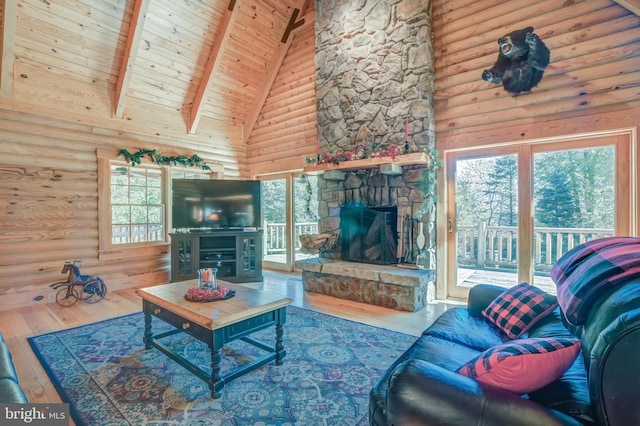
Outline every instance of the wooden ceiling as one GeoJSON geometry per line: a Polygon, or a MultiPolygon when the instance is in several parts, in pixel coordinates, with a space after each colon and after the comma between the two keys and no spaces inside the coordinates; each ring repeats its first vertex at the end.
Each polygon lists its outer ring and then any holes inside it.
{"type": "Polygon", "coordinates": [[[613,0],[617,3],[626,8],[637,15],[640,15],[640,0],[613,0]]]}
{"type": "Polygon", "coordinates": [[[71,110],[75,107],[98,114],[108,114],[115,119],[126,119],[127,111],[135,100],[153,104],[182,115],[186,132],[196,134],[201,117],[242,127],[243,141],[247,139],[291,41],[293,31],[304,24],[313,26],[313,16],[304,16],[314,8],[311,0],[0,0],[2,19],[2,59],[0,71],[0,91],[3,95],[33,102],[41,101],[71,110]]]}

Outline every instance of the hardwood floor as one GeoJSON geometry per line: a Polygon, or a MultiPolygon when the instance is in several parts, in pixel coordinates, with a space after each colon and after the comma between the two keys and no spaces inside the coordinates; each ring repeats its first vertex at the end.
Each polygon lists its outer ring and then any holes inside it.
{"type": "MultiPolygon", "coordinates": [[[[32,403],[61,402],[60,398],[27,342],[28,337],[99,321],[136,312],[141,311],[141,300],[135,293],[135,289],[128,289],[107,294],[103,300],[96,304],[77,303],[70,307],[62,307],[54,303],[10,310],[0,312],[0,329],[12,353],[21,384],[32,403]]],[[[250,283],[244,285],[280,293],[293,299],[292,305],[375,326],[417,336],[442,312],[453,304],[437,303],[428,304],[426,308],[414,313],[394,310],[340,299],[329,296],[304,291],[300,275],[295,273],[289,274],[271,271],[264,271],[264,281],[260,283],[250,283]]]]}

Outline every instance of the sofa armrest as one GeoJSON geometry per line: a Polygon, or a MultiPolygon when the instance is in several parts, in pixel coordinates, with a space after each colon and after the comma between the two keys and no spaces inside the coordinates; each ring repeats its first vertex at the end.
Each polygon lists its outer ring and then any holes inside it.
{"type": "Polygon", "coordinates": [[[472,379],[447,370],[429,362],[416,359],[411,359],[400,364],[390,376],[387,394],[387,423],[395,425],[500,425],[581,425],[577,420],[559,412],[548,409],[534,402],[503,390],[483,385],[472,379]]]}
{"type": "Polygon", "coordinates": [[[0,403],[28,403],[29,401],[23,390],[19,385],[18,378],[10,351],[3,338],[0,332],[0,403]]]}
{"type": "Polygon", "coordinates": [[[478,284],[470,289],[468,300],[468,310],[470,316],[480,316],[483,309],[487,307],[495,298],[506,290],[506,288],[488,284],[478,284]]]}

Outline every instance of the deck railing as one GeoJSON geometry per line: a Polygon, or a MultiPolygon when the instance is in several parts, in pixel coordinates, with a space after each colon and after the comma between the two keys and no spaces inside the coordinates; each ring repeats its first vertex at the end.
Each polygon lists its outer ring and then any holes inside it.
{"type": "MultiPolygon", "coordinates": [[[[286,248],[285,223],[265,222],[264,225],[264,251],[265,255],[284,253],[286,252],[286,248]]],[[[294,223],[295,240],[295,250],[298,251],[300,247],[300,242],[297,236],[301,234],[316,234],[318,231],[318,226],[317,222],[294,223]]]]}
{"type": "MultiPolygon", "coordinates": [[[[487,226],[485,222],[474,226],[458,226],[458,264],[471,266],[479,268],[508,268],[516,269],[517,237],[517,227],[501,226],[487,226]]],[[[613,229],[574,228],[561,228],[535,227],[534,232],[534,259],[536,272],[548,272],[558,258],[575,246],[592,239],[615,235],[613,229]]]]}
{"type": "Polygon", "coordinates": [[[112,225],[112,244],[121,244],[152,241],[164,241],[164,229],[162,224],[150,224],[146,225],[142,224],[133,224],[129,225],[112,225]]]}
{"type": "MultiPolygon", "coordinates": [[[[151,224],[147,225],[112,225],[112,244],[132,243],[150,241],[161,241],[164,237],[164,231],[161,224],[151,224]]],[[[265,242],[264,246],[265,254],[277,254],[286,252],[285,223],[265,222],[265,242]]],[[[318,226],[317,222],[295,223],[295,246],[296,252],[300,247],[300,243],[297,236],[301,234],[314,234],[318,232],[318,226]]]]}

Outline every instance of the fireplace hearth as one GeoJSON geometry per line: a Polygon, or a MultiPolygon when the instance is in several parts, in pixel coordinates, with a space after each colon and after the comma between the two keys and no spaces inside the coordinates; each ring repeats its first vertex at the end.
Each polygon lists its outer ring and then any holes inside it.
{"type": "Polygon", "coordinates": [[[397,227],[397,207],[372,207],[356,206],[342,208],[341,213],[342,259],[346,261],[359,262],[382,265],[397,264],[397,246],[398,242],[397,227]]]}

